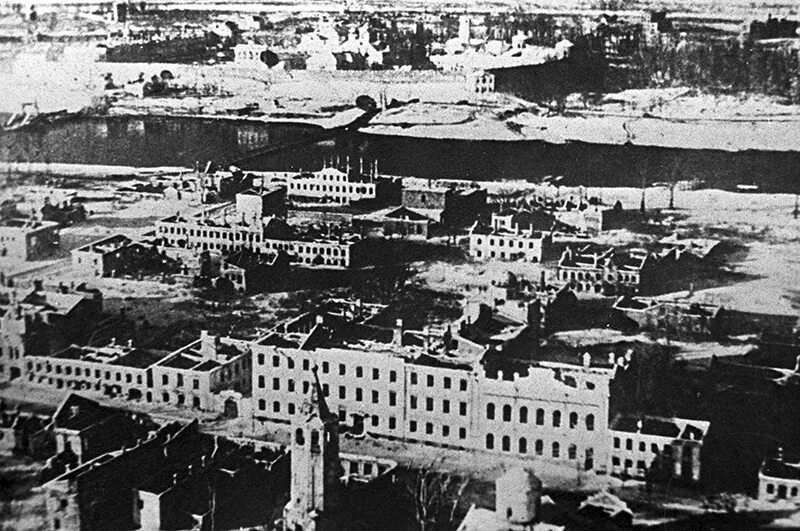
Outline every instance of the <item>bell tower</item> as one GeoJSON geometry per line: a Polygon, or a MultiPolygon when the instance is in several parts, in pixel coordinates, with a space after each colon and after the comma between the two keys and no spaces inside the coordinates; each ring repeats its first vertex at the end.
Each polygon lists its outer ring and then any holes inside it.
{"type": "Polygon", "coordinates": [[[290,499],[284,510],[285,530],[290,531],[330,531],[335,529],[335,514],[337,506],[339,484],[342,472],[339,456],[338,431],[338,417],[330,412],[325,401],[323,392],[315,368],[313,368],[313,385],[292,425],[290,499]]]}

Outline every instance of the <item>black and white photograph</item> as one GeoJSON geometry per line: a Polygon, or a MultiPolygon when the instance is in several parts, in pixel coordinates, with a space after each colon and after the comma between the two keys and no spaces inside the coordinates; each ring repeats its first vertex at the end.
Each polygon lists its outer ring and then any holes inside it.
{"type": "Polygon", "coordinates": [[[0,0],[0,531],[800,531],[800,0],[0,0]]]}

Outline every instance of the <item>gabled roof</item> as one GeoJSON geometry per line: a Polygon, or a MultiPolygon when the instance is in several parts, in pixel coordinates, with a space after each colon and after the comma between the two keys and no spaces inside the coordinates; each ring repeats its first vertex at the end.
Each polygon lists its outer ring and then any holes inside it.
{"type": "Polygon", "coordinates": [[[61,403],[54,416],[54,428],[80,431],[97,424],[117,415],[119,411],[102,405],[92,400],[75,393],[70,393],[61,403]]]}
{"type": "Polygon", "coordinates": [[[766,460],[762,466],[761,470],[761,474],[771,477],[776,478],[800,481],[800,462],[790,462],[780,458],[772,458],[766,460]]]}
{"type": "Polygon", "coordinates": [[[66,315],[76,308],[80,303],[84,301],[84,297],[77,294],[68,294],[53,292],[34,291],[27,295],[22,301],[22,303],[45,307],[50,310],[62,315],[66,315]]]}

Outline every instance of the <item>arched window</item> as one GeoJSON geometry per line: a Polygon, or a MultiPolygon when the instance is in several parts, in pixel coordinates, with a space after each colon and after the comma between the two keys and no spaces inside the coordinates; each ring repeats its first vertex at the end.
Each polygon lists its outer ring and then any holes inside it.
{"type": "Polygon", "coordinates": [[[510,451],[510,437],[508,436],[503,436],[502,441],[502,450],[507,452],[510,451]]]}
{"type": "Polygon", "coordinates": [[[540,408],[536,410],[536,424],[539,425],[544,425],[545,412],[544,409],[540,408]]]}
{"type": "Polygon", "coordinates": [[[512,411],[512,409],[510,405],[504,405],[503,408],[503,421],[507,422],[511,421],[512,411]]]}
{"type": "Polygon", "coordinates": [[[554,410],[552,416],[552,423],[553,427],[560,427],[561,423],[561,412],[558,410],[554,410]]]}
{"type": "Polygon", "coordinates": [[[572,429],[576,428],[578,424],[578,415],[576,412],[572,412],[569,416],[569,427],[572,429]]]}
{"type": "Polygon", "coordinates": [[[588,414],[585,420],[586,425],[586,429],[589,431],[593,431],[594,429],[594,425],[595,419],[593,414],[588,414]]]}
{"type": "Polygon", "coordinates": [[[575,444],[570,444],[568,447],[568,459],[573,460],[577,459],[577,449],[575,444]]]}
{"type": "Polygon", "coordinates": [[[303,445],[305,441],[304,442],[304,437],[303,430],[299,428],[296,430],[295,439],[295,443],[298,445],[303,445]]]}
{"type": "Polygon", "coordinates": [[[524,406],[520,408],[519,415],[519,422],[524,424],[528,422],[528,412],[527,407],[524,406]]]}
{"type": "Polygon", "coordinates": [[[492,434],[487,434],[486,436],[485,445],[486,443],[486,448],[490,450],[495,448],[494,447],[494,435],[492,434]]]}
{"type": "Polygon", "coordinates": [[[540,456],[543,455],[543,441],[541,440],[536,440],[535,445],[535,453],[540,456]]]}
{"type": "Polygon", "coordinates": [[[495,406],[493,403],[489,403],[488,405],[487,403],[487,408],[486,413],[487,419],[492,420],[495,418],[495,406]]]}
{"type": "Polygon", "coordinates": [[[553,442],[552,445],[552,457],[555,458],[559,458],[560,456],[560,446],[558,442],[553,442]]]}
{"type": "Polygon", "coordinates": [[[527,442],[525,438],[520,438],[519,443],[519,453],[524,454],[528,453],[527,452],[527,442]]]}

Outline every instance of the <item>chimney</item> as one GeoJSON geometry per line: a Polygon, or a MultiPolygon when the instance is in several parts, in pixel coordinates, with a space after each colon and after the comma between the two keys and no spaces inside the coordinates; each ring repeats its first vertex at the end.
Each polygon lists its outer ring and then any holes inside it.
{"type": "Polygon", "coordinates": [[[127,346],[128,348],[132,348],[133,344],[133,342],[132,338],[131,338],[127,340],[127,346]]]}
{"type": "Polygon", "coordinates": [[[315,316],[315,324],[318,325],[323,325],[324,323],[324,316],[320,314],[319,314],[315,316]]]}
{"type": "Polygon", "coordinates": [[[214,335],[209,334],[207,330],[201,330],[201,336],[200,353],[203,358],[212,359],[216,358],[217,350],[220,344],[219,337],[214,335]]]}
{"type": "Polygon", "coordinates": [[[796,358],[796,362],[794,370],[795,373],[800,374],[800,356],[799,354],[796,358]]]}
{"type": "Polygon", "coordinates": [[[430,348],[430,329],[428,325],[426,325],[423,329],[424,352],[427,354],[429,352],[430,348]]]}
{"type": "Polygon", "coordinates": [[[637,433],[640,433],[643,427],[643,422],[640,418],[637,422],[636,427],[637,425],[637,433]]]}
{"type": "Polygon", "coordinates": [[[70,418],[74,418],[78,416],[80,412],[80,409],[78,405],[74,405],[70,407],[70,418]]]}
{"type": "Polygon", "coordinates": [[[779,446],[777,450],[777,453],[776,458],[781,461],[783,461],[784,457],[784,453],[783,448],[782,446],[779,446]]]}
{"type": "Polygon", "coordinates": [[[403,328],[403,324],[404,324],[402,319],[397,319],[393,331],[393,336],[392,343],[397,346],[402,346],[403,336],[404,331],[403,328]]]}
{"type": "Polygon", "coordinates": [[[582,357],[583,368],[588,370],[591,364],[591,357],[590,353],[586,352],[585,352],[582,357]]]}
{"type": "Polygon", "coordinates": [[[43,281],[40,279],[35,279],[33,282],[34,287],[34,291],[43,291],[43,281]]]}
{"type": "Polygon", "coordinates": [[[540,273],[540,289],[545,289],[546,285],[546,275],[544,270],[543,269],[540,273]]]}
{"type": "Polygon", "coordinates": [[[177,485],[178,481],[178,473],[176,472],[174,472],[172,476],[172,483],[173,485],[177,485]]]}
{"type": "Polygon", "coordinates": [[[528,303],[527,314],[527,325],[531,327],[538,332],[541,322],[542,315],[540,302],[538,298],[533,300],[528,303]]]}
{"type": "Polygon", "coordinates": [[[445,332],[443,336],[443,346],[444,354],[449,354],[451,346],[453,340],[451,328],[450,324],[448,324],[445,332]]]}
{"type": "Polygon", "coordinates": [[[615,363],[615,353],[613,352],[609,352],[608,357],[608,363],[613,366],[615,363]]]}

